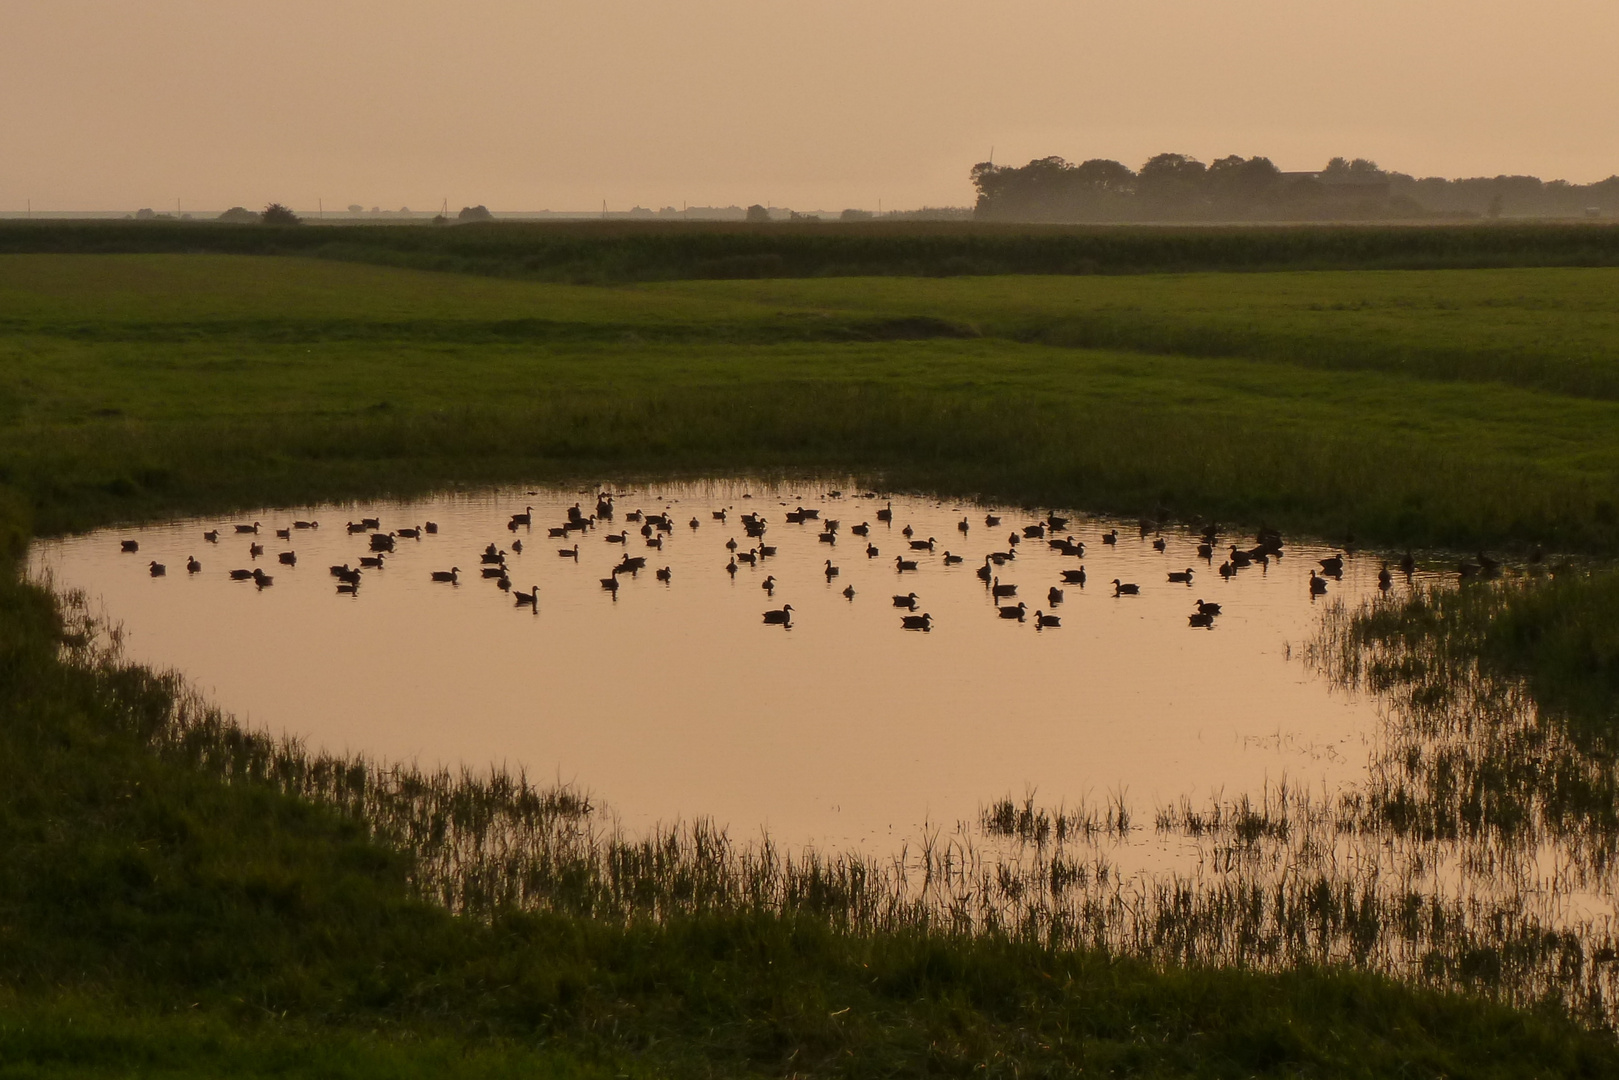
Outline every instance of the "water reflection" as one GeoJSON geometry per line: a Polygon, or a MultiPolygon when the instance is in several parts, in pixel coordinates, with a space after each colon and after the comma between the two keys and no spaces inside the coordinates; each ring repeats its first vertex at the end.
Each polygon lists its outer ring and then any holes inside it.
{"type": "MultiPolygon", "coordinates": [[[[1285,776],[1302,788],[1332,790],[1362,777],[1379,726],[1375,707],[1288,661],[1292,646],[1311,636],[1320,604],[1308,583],[1335,552],[1289,542],[1280,558],[1266,541],[1058,513],[720,483],[616,492],[610,516],[594,490],[452,495],[411,503],[301,508],[77,537],[38,545],[34,566],[97,599],[123,627],[131,659],[177,669],[250,725],[305,737],[313,746],[435,765],[503,766],[586,785],[632,830],[707,814],[741,837],[765,828],[777,842],[882,852],[933,823],[976,822],[985,794],[1037,790],[1045,803],[1083,805],[1112,794],[1146,817],[1189,793],[1261,791],[1285,776]]],[[[1349,556],[1328,597],[1375,592],[1378,563],[1349,556]]],[[[1147,845],[1132,858],[1146,866],[1185,859],[1175,847],[1147,845]]]]}

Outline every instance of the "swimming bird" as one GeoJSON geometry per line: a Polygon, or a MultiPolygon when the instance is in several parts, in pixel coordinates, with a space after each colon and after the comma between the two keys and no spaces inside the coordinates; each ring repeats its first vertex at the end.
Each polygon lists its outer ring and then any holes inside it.
{"type": "Polygon", "coordinates": [[[120,544],[120,551],[123,553],[134,553],[138,551],[139,547],[138,541],[132,540],[123,540],[120,544]]]}
{"type": "Polygon", "coordinates": [[[380,519],[377,517],[364,517],[361,522],[363,527],[375,530],[380,529],[380,519]]]}
{"type": "Polygon", "coordinates": [[[892,524],[892,504],[890,499],[886,508],[877,511],[876,515],[879,521],[892,524]]]}
{"type": "Polygon", "coordinates": [[[861,536],[867,536],[869,533],[869,523],[863,522],[862,524],[851,527],[850,531],[852,535],[861,536]]]}
{"type": "Polygon", "coordinates": [[[1065,517],[1056,516],[1054,512],[1049,512],[1045,520],[1047,525],[1053,530],[1062,530],[1067,526],[1069,519],[1065,517]]]}
{"type": "Polygon", "coordinates": [[[627,544],[627,530],[623,530],[618,534],[614,535],[610,534],[604,537],[605,542],[620,544],[627,544]]]}
{"type": "Polygon", "coordinates": [[[700,520],[695,516],[690,519],[689,524],[690,529],[697,530],[700,526],[700,520]]]}
{"type": "Polygon", "coordinates": [[[1062,603],[1064,599],[1064,591],[1052,585],[1048,590],[1048,604],[1055,606],[1062,603]]]}
{"type": "Polygon", "coordinates": [[[296,566],[297,557],[295,552],[287,551],[278,553],[278,562],[283,565],[296,566]]]}
{"type": "Polygon", "coordinates": [[[193,574],[200,572],[203,565],[192,556],[188,556],[187,563],[187,569],[188,573],[193,574]]]}
{"type": "Polygon", "coordinates": [[[532,506],[527,506],[522,514],[513,514],[510,518],[510,524],[522,526],[531,526],[532,522],[532,506]]]}
{"type": "Polygon", "coordinates": [[[913,592],[906,595],[893,595],[892,600],[895,607],[914,610],[917,604],[917,594],[913,592]]]}
{"type": "Polygon", "coordinates": [[[849,585],[842,591],[842,595],[847,599],[852,600],[856,594],[852,585],[849,585]]]}
{"type": "Polygon", "coordinates": [[[1236,569],[1229,561],[1223,562],[1218,572],[1222,578],[1228,580],[1236,574],[1236,569]]]}
{"type": "Polygon", "coordinates": [[[1342,555],[1335,555],[1319,560],[1323,573],[1332,576],[1342,575],[1344,561],[1342,555]]]}
{"type": "Polygon", "coordinates": [[[204,532],[203,537],[206,542],[218,544],[219,534],[218,530],[212,530],[204,532]]]}
{"type": "Polygon", "coordinates": [[[1204,541],[1198,544],[1196,550],[1198,556],[1208,560],[1212,559],[1213,547],[1212,542],[1204,541]]]}
{"type": "Polygon", "coordinates": [[[351,520],[347,522],[345,527],[347,532],[352,535],[366,532],[371,527],[362,522],[357,523],[351,520]]]}
{"type": "Polygon", "coordinates": [[[924,550],[932,552],[937,541],[934,538],[930,537],[925,541],[914,540],[910,541],[910,548],[913,550],[924,550]]]}
{"type": "Polygon", "coordinates": [[[319,525],[318,521],[310,520],[296,520],[293,524],[293,528],[303,530],[318,529],[319,525]]]}
{"type": "Polygon", "coordinates": [[[451,571],[431,571],[431,581],[438,582],[458,583],[458,576],[460,572],[458,567],[453,567],[451,571]]]}
{"type": "Polygon", "coordinates": [[[250,545],[249,553],[251,558],[256,559],[264,553],[264,549],[262,544],[254,543],[250,545]]]}
{"type": "MultiPolygon", "coordinates": [[[[432,521],[426,521],[423,527],[426,533],[433,535],[438,534],[438,524],[432,521]]],[[[521,542],[516,540],[514,546],[521,542]]]]}
{"type": "Polygon", "coordinates": [[[828,581],[840,574],[840,568],[831,564],[830,560],[825,560],[824,573],[828,581]]]}
{"type": "Polygon", "coordinates": [[[1309,581],[1309,591],[1312,596],[1323,595],[1327,592],[1327,580],[1319,575],[1312,569],[1309,581]]]}
{"type": "Polygon", "coordinates": [[[396,535],[403,538],[420,540],[421,534],[421,528],[419,527],[409,527],[396,530],[396,535]]]}
{"type": "Polygon", "coordinates": [[[738,549],[739,545],[733,536],[727,542],[725,546],[727,549],[734,552],[738,549]]]}
{"type": "Polygon", "coordinates": [[[1060,626],[1060,617],[1053,615],[1047,615],[1042,612],[1037,610],[1035,614],[1036,629],[1055,628],[1060,626]]]}
{"type": "Polygon", "coordinates": [[[1014,584],[1003,585],[999,583],[998,577],[993,579],[991,590],[993,598],[1011,597],[1017,594],[1017,586],[1014,584]]]}
{"type": "Polygon", "coordinates": [[[1212,629],[1214,622],[1214,614],[1202,613],[1201,612],[1192,614],[1188,616],[1190,626],[1196,628],[1205,628],[1212,629]]]}
{"type": "Polygon", "coordinates": [[[1379,589],[1386,592],[1392,587],[1392,575],[1389,569],[1387,561],[1384,561],[1380,569],[1378,575],[1378,583],[1379,589]]]}
{"type": "Polygon", "coordinates": [[[763,613],[763,623],[770,625],[790,625],[792,605],[788,604],[781,609],[770,610],[763,613]]]}
{"type": "Polygon", "coordinates": [[[513,541],[512,550],[514,554],[521,554],[523,550],[523,543],[521,539],[517,539],[513,541]]]}
{"type": "Polygon", "coordinates": [[[1102,535],[1102,541],[1105,545],[1114,546],[1117,544],[1118,532],[1116,528],[1107,533],[1102,535]]]}
{"type": "Polygon", "coordinates": [[[1002,606],[997,608],[999,616],[1004,619],[1015,619],[1020,622],[1025,618],[1026,606],[1021,600],[1015,607],[1011,606],[1002,606]]]}
{"type": "Polygon", "coordinates": [[[1118,579],[1114,579],[1112,583],[1115,588],[1115,597],[1126,595],[1138,595],[1140,591],[1138,584],[1128,583],[1123,583],[1118,579]]]}
{"type": "Polygon", "coordinates": [[[725,569],[728,573],[734,578],[738,570],[738,564],[735,558],[732,557],[725,569]]]}
{"type": "Polygon", "coordinates": [[[958,531],[964,535],[969,532],[970,526],[968,519],[965,517],[957,524],[958,531]]]}
{"type": "Polygon", "coordinates": [[[1402,572],[1409,578],[1413,575],[1415,566],[1414,557],[1412,553],[1408,550],[1399,562],[1399,566],[1402,572]]]}
{"type": "Polygon", "coordinates": [[[868,558],[878,557],[880,553],[879,549],[873,544],[868,543],[866,547],[865,552],[868,558]]]}
{"type": "Polygon", "coordinates": [[[964,560],[962,556],[952,554],[948,550],[944,553],[942,562],[946,565],[953,565],[962,563],[964,560]]]}
{"type": "Polygon", "coordinates": [[[931,631],[931,615],[927,613],[919,615],[902,616],[902,628],[906,630],[925,631],[931,631]]]}
{"type": "Polygon", "coordinates": [[[777,553],[777,547],[773,545],[760,545],[757,549],[759,558],[774,557],[777,553]]]}
{"type": "Polygon", "coordinates": [[[1009,549],[1014,548],[1020,543],[1020,537],[1015,531],[1009,535],[1008,540],[1009,549]]]}
{"type": "Polygon", "coordinates": [[[279,539],[290,539],[291,532],[290,528],[275,529],[275,536],[279,539]]]}
{"type": "Polygon", "coordinates": [[[748,552],[735,554],[734,558],[739,563],[744,563],[752,566],[757,564],[757,554],[756,549],[750,549],[748,552]]]}
{"type": "Polygon", "coordinates": [[[832,531],[824,531],[818,535],[818,540],[825,543],[836,544],[836,533],[832,531]]]}
{"type": "Polygon", "coordinates": [[[1191,585],[1194,572],[1192,568],[1188,568],[1182,572],[1170,572],[1167,576],[1168,581],[1172,583],[1183,583],[1189,586],[1191,585]]]}
{"type": "Polygon", "coordinates": [[[897,572],[913,571],[917,570],[918,564],[914,561],[905,560],[897,555],[896,557],[897,572]]]}
{"type": "Polygon", "coordinates": [[[537,610],[538,584],[531,586],[531,591],[525,593],[519,590],[513,593],[514,599],[514,606],[520,607],[529,606],[537,610]]]}
{"type": "Polygon", "coordinates": [[[376,569],[380,569],[384,567],[385,554],[380,554],[373,556],[361,556],[359,560],[362,567],[376,569]]]}
{"type": "Polygon", "coordinates": [[[908,539],[914,535],[914,531],[911,525],[907,524],[902,530],[902,534],[908,539]]]}
{"type": "Polygon", "coordinates": [[[1199,614],[1211,616],[1215,616],[1221,614],[1221,604],[1208,602],[1198,599],[1196,605],[1199,614]]]}
{"type": "Polygon", "coordinates": [[[616,592],[620,586],[617,575],[616,574],[607,578],[599,579],[602,588],[614,594],[616,599],[616,592]]]}
{"type": "Polygon", "coordinates": [[[250,525],[238,524],[234,526],[235,532],[239,534],[257,534],[260,528],[260,523],[256,521],[250,525]]]}
{"type": "Polygon", "coordinates": [[[273,577],[264,573],[261,569],[254,569],[252,576],[257,588],[262,589],[273,585],[273,577]]]}
{"type": "Polygon", "coordinates": [[[336,587],[336,592],[339,594],[357,596],[359,586],[358,582],[350,583],[345,583],[339,582],[336,587]]]}
{"type": "Polygon", "coordinates": [[[164,576],[166,573],[166,565],[154,561],[149,562],[149,572],[150,576],[155,577],[164,576]]]}
{"type": "Polygon", "coordinates": [[[614,568],[613,572],[616,574],[629,573],[633,575],[646,566],[646,557],[630,557],[626,555],[614,568]]]}
{"type": "Polygon", "coordinates": [[[1042,523],[1023,527],[1023,537],[1031,539],[1037,539],[1044,538],[1045,532],[1045,528],[1042,523]]]}
{"type": "Polygon", "coordinates": [[[769,594],[773,594],[776,580],[773,575],[769,575],[761,584],[761,588],[769,594]]]}
{"type": "Polygon", "coordinates": [[[978,568],[974,573],[987,584],[990,582],[992,574],[990,556],[986,555],[983,565],[978,568]]]}
{"type": "Polygon", "coordinates": [[[560,557],[571,558],[577,561],[579,557],[579,546],[577,543],[570,549],[558,549],[556,554],[560,557]]]}
{"type": "Polygon", "coordinates": [[[995,527],[1001,524],[1001,518],[995,515],[987,514],[985,518],[985,525],[988,527],[995,527]]]}
{"type": "Polygon", "coordinates": [[[503,577],[507,575],[508,571],[504,563],[496,566],[487,566],[481,567],[481,576],[486,579],[493,579],[503,577]]]}
{"type": "Polygon", "coordinates": [[[713,511],[711,515],[713,519],[723,522],[727,520],[727,510],[722,509],[717,511],[713,511]]]}
{"type": "Polygon", "coordinates": [[[654,572],[655,576],[658,581],[668,583],[672,582],[672,572],[670,567],[667,566],[654,572]]]}
{"type": "Polygon", "coordinates": [[[1065,570],[1061,572],[1064,583],[1071,584],[1076,584],[1083,587],[1086,581],[1086,572],[1083,566],[1076,570],[1065,570]]]}
{"type": "Polygon", "coordinates": [[[497,587],[503,591],[510,591],[512,587],[512,583],[509,577],[503,570],[501,575],[496,582],[497,587]]]}
{"type": "Polygon", "coordinates": [[[246,569],[237,569],[229,571],[229,577],[234,581],[243,581],[252,580],[254,576],[254,571],[246,569]]]}

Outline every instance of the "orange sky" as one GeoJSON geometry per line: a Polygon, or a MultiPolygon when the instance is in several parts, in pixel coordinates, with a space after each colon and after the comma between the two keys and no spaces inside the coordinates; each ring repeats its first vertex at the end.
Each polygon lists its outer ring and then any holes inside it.
{"type": "Polygon", "coordinates": [[[1019,164],[1034,156],[1115,157],[1135,167],[1153,152],[1268,154],[1284,169],[1318,168],[1330,155],[1365,156],[1419,176],[1525,172],[1586,182],[1619,172],[1619,5],[1610,0],[1108,0],[827,0],[794,2],[579,0],[271,0],[7,0],[0,24],[0,209],[84,210],[245,205],[432,207],[484,203],[497,211],[767,202],[806,209],[969,204],[968,168],[995,148],[996,161],[1019,164]]]}

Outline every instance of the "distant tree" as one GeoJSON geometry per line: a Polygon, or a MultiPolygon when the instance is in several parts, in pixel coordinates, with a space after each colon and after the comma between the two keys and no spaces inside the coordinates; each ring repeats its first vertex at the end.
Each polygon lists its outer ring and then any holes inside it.
{"type": "Polygon", "coordinates": [[[235,206],[220,214],[217,220],[226,223],[249,224],[257,224],[260,220],[260,215],[248,210],[241,206],[235,206]]]}
{"type": "Polygon", "coordinates": [[[351,204],[346,208],[350,214],[358,214],[363,213],[364,209],[362,205],[358,204],[351,204]]]}
{"type": "Polygon", "coordinates": [[[851,221],[863,221],[872,220],[874,216],[871,211],[858,209],[849,208],[842,211],[839,217],[840,221],[848,222],[851,221]]]}
{"type": "Polygon", "coordinates": [[[1322,178],[1342,181],[1351,179],[1368,180],[1380,178],[1385,175],[1375,162],[1368,159],[1358,158],[1349,161],[1342,157],[1333,157],[1322,171],[1322,178]]]}
{"type": "Polygon", "coordinates": [[[1073,169],[1074,179],[1097,190],[1115,192],[1127,192],[1133,189],[1138,175],[1119,162],[1108,159],[1089,159],[1073,169]]]}
{"type": "Polygon", "coordinates": [[[762,205],[756,204],[748,206],[746,213],[745,220],[752,223],[767,222],[771,220],[768,209],[762,205]]]}
{"type": "Polygon", "coordinates": [[[463,207],[457,216],[459,221],[466,222],[488,221],[493,220],[493,214],[482,204],[475,206],[463,207]]]}
{"type": "Polygon", "coordinates": [[[1214,161],[1208,168],[1207,181],[1212,192],[1221,198],[1242,201],[1251,201],[1264,195],[1276,186],[1282,177],[1280,171],[1269,158],[1261,157],[1244,159],[1239,155],[1231,155],[1214,161]]]}
{"type": "Polygon", "coordinates": [[[302,220],[290,209],[280,203],[269,203],[259,216],[262,224],[276,226],[289,226],[302,224],[302,220]]]}

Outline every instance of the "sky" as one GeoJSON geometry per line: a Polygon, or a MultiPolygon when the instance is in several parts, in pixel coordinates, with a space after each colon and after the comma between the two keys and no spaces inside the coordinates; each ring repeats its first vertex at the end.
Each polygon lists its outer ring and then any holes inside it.
{"type": "Polygon", "coordinates": [[[1021,164],[1035,157],[1113,158],[1135,167],[1154,153],[1269,155],[1283,170],[1320,168],[1330,156],[1366,157],[1415,176],[1525,173],[1586,183],[1619,172],[1619,4],[1611,0],[808,0],[385,0],[5,0],[0,22],[0,211],[257,208],[276,200],[297,208],[486,206],[501,211],[752,204],[821,209],[971,205],[973,163],[1021,164]]]}

